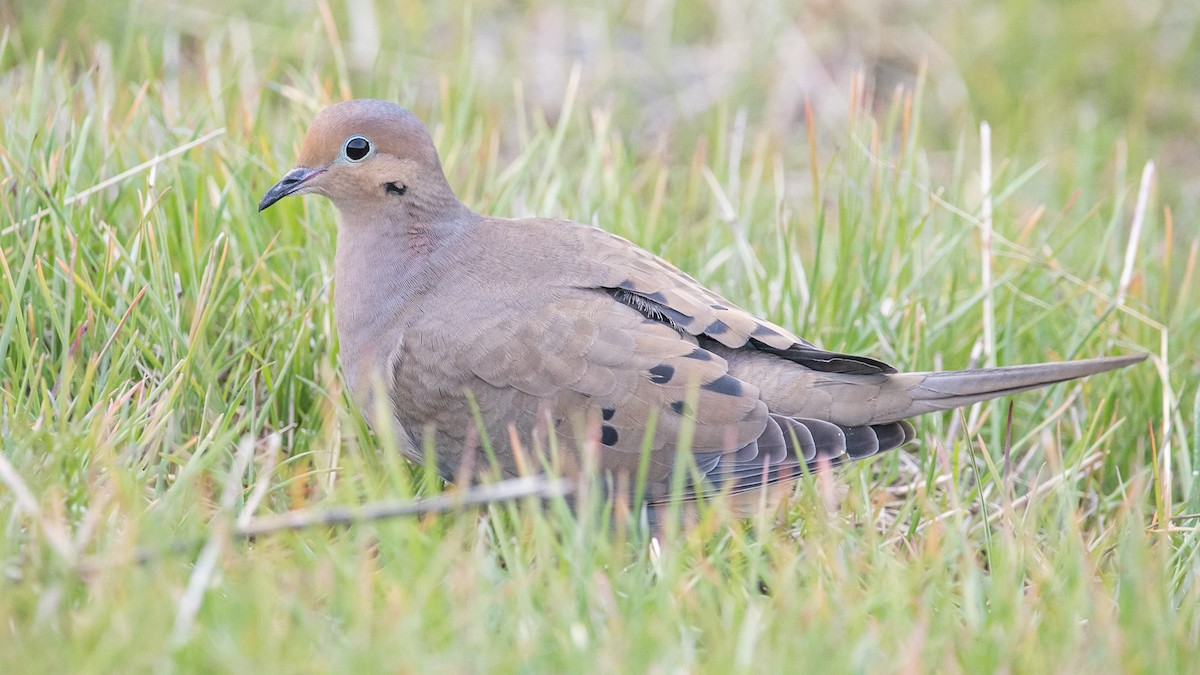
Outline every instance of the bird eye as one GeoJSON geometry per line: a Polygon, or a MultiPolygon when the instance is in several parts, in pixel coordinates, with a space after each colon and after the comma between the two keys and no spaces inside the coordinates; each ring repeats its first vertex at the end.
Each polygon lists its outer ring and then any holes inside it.
{"type": "Polygon", "coordinates": [[[366,138],[359,136],[354,136],[347,140],[344,146],[344,155],[351,161],[355,162],[360,161],[366,157],[371,152],[371,144],[366,138]]]}

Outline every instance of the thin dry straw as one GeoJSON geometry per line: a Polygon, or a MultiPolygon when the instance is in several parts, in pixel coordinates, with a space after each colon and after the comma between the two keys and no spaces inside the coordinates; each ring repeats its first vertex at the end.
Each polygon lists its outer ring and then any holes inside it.
{"type": "Polygon", "coordinates": [[[991,139],[990,125],[984,121],[980,127],[981,157],[980,177],[982,198],[981,213],[981,279],[984,291],[983,300],[983,338],[984,362],[987,367],[996,366],[994,316],[993,277],[992,261],[993,255],[993,213],[991,139]]]}
{"type": "Polygon", "coordinates": [[[17,509],[24,511],[39,524],[43,535],[50,547],[69,563],[74,561],[75,553],[65,532],[55,523],[47,519],[42,512],[36,499],[26,483],[4,454],[0,452],[0,484],[6,485],[14,496],[17,509]]]}
{"type": "MultiPolygon", "coordinates": [[[[195,562],[184,593],[180,599],[171,635],[171,643],[177,646],[186,644],[217,565],[220,554],[228,539],[224,525],[218,519],[195,562]]],[[[242,478],[250,464],[255,446],[254,439],[247,436],[241,440],[234,462],[234,466],[223,487],[220,504],[221,510],[227,512],[232,510],[241,492],[242,478]]]]}
{"type": "Polygon", "coordinates": [[[1123,303],[1132,279],[1137,250],[1148,206],[1149,194],[1155,170],[1154,161],[1148,161],[1143,170],[1131,228],[1130,237],[1126,249],[1123,267],[1119,282],[1116,300],[1118,304],[1123,303]]]}
{"type": "Polygon", "coordinates": [[[303,529],[308,527],[342,525],[391,518],[441,513],[530,497],[544,499],[565,496],[571,492],[571,482],[564,480],[550,480],[543,477],[533,476],[508,480],[417,500],[375,502],[356,507],[332,507],[307,509],[253,518],[234,528],[234,535],[250,538],[281,531],[303,529]]]}
{"type": "MultiPolygon", "coordinates": [[[[95,193],[117,184],[132,176],[149,169],[169,159],[207,142],[225,133],[226,129],[222,127],[160,155],[153,157],[148,160],[63,200],[60,206],[65,207],[83,201],[95,193]]],[[[9,234],[17,229],[48,215],[52,212],[52,207],[47,207],[5,229],[0,231],[0,235],[9,234]]]]}
{"type": "MultiPolygon", "coordinates": [[[[1163,488],[1161,492],[1164,501],[1162,513],[1168,516],[1172,510],[1173,454],[1171,440],[1174,404],[1174,395],[1169,378],[1169,334],[1165,327],[1160,330],[1160,354],[1156,364],[1162,383],[1162,402],[1163,418],[1161,436],[1161,455],[1162,461],[1161,476],[1163,488]]],[[[1123,307],[1131,284],[1141,235],[1144,225],[1155,172],[1155,163],[1148,160],[1143,170],[1126,248],[1123,266],[1114,303],[1119,307],[1123,307]]]]}

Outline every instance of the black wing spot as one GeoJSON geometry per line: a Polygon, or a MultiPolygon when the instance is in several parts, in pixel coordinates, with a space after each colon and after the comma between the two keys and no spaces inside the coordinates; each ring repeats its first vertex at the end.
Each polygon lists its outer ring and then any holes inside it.
{"type": "Polygon", "coordinates": [[[651,376],[651,381],[657,384],[664,384],[670,382],[673,376],[675,371],[674,367],[668,364],[660,364],[648,370],[651,376]]]}
{"type": "Polygon", "coordinates": [[[603,445],[611,447],[616,445],[619,439],[619,433],[614,427],[606,425],[601,426],[601,441],[603,445]]]}
{"type": "Polygon", "coordinates": [[[710,335],[719,335],[725,333],[729,328],[722,320],[716,320],[704,329],[703,333],[710,335]]]}
{"type": "Polygon", "coordinates": [[[715,380],[706,384],[701,385],[702,389],[716,393],[735,397],[739,397],[743,395],[743,388],[742,384],[739,380],[728,374],[725,374],[715,380]]]}
{"type": "Polygon", "coordinates": [[[615,413],[615,408],[603,408],[601,411],[603,421],[610,421],[613,417],[615,413]]]}
{"type": "Polygon", "coordinates": [[[752,337],[759,338],[782,337],[777,331],[761,323],[756,325],[755,329],[752,333],[752,337]]]}
{"type": "Polygon", "coordinates": [[[707,350],[702,348],[697,348],[683,357],[703,361],[711,361],[713,358],[713,354],[707,350]]]}
{"type": "Polygon", "coordinates": [[[683,414],[685,402],[682,400],[678,400],[671,403],[670,402],[670,406],[674,412],[681,415],[683,414]]]}

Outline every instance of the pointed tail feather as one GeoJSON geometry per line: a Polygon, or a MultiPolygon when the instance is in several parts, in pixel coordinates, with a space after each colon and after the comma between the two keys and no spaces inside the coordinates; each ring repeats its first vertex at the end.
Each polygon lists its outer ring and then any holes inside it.
{"type": "Polygon", "coordinates": [[[876,421],[893,421],[927,413],[963,407],[977,402],[1030,390],[1125,367],[1144,360],[1146,354],[981,369],[905,374],[896,377],[897,384],[904,382],[912,403],[893,419],[876,421]]]}

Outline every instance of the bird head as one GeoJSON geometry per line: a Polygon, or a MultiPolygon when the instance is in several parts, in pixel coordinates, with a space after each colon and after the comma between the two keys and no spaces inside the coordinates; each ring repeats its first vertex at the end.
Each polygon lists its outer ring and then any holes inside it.
{"type": "Polygon", "coordinates": [[[411,208],[396,211],[412,211],[413,206],[460,205],[446,182],[434,144],[424,124],[407,109],[388,101],[361,99],[334,104],[321,111],[311,125],[304,139],[297,165],[265,193],[257,208],[262,211],[287,196],[312,193],[328,197],[340,211],[384,211],[395,208],[398,201],[411,208]]]}

